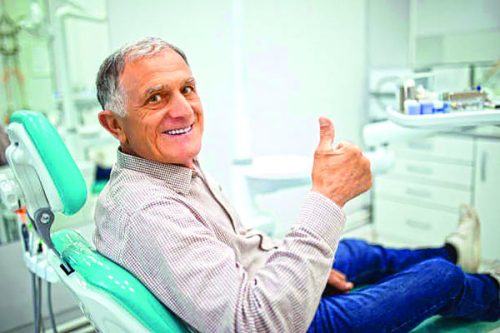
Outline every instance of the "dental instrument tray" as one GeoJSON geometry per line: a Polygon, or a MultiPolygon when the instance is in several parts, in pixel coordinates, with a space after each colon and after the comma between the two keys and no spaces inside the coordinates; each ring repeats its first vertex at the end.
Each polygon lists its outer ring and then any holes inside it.
{"type": "Polygon", "coordinates": [[[465,127],[487,125],[495,124],[500,126],[500,110],[487,109],[483,110],[465,111],[442,113],[411,115],[404,114],[388,107],[386,110],[389,120],[400,126],[415,128],[435,129],[444,128],[448,129],[451,127],[465,127]]]}

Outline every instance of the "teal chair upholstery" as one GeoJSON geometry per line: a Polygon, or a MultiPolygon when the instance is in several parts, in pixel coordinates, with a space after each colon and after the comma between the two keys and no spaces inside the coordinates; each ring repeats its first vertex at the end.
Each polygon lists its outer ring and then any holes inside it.
{"type": "Polygon", "coordinates": [[[64,229],[52,234],[53,243],[65,262],[71,265],[76,272],[92,287],[108,295],[137,319],[150,332],[188,332],[187,328],[179,319],[163,306],[139,280],[126,270],[100,254],[75,230],[64,229]]]}

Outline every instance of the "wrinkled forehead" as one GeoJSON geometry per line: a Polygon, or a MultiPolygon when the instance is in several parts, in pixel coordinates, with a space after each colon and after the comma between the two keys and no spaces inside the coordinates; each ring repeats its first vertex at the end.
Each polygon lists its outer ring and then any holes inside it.
{"type": "Polygon", "coordinates": [[[154,54],[150,54],[139,57],[133,54],[126,57],[125,65],[120,77],[120,85],[123,92],[128,93],[141,89],[151,84],[166,83],[169,81],[183,81],[192,77],[190,68],[178,53],[171,49],[165,49],[154,54]]]}

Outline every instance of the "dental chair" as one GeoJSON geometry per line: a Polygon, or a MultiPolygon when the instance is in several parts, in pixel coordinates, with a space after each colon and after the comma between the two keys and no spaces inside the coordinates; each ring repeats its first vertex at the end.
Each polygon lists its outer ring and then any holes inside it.
{"type": "MultiPolygon", "coordinates": [[[[87,195],[86,185],[78,168],[56,130],[44,116],[39,113],[27,111],[18,111],[12,116],[8,131],[11,144],[6,150],[7,159],[18,183],[17,197],[22,199],[26,207],[29,219],[37,235],[43,242],[48,250],[48,261],[62,282],[67,286],[78,301],[83,312],[98,332],[126,332],[134,333],[151,332],[187,332],[191,331],[183,322],[160,303],[150,291],[143,286],[141,282],[125,269],[100,254],[76,231],[67,228],[51,234],[51,227],[54,222],[56,212],[61,212],[66,215],[72,215],[79,211],[85,202],[87,195]]],[[[11,201],[20,203],[19,199],[11,201]]]]}

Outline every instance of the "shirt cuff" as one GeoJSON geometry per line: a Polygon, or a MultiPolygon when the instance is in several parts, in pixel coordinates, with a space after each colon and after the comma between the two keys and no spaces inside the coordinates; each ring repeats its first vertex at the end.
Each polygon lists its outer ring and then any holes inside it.
{"type": "Polygon", "coordinates": [[[307,195],[299,216],[297,226],[302,226],[320,235],[332,248],[336,248],[339,239],[346,220],[344,212],[336,203],[320,193],[311,191],[307,195]]]}

